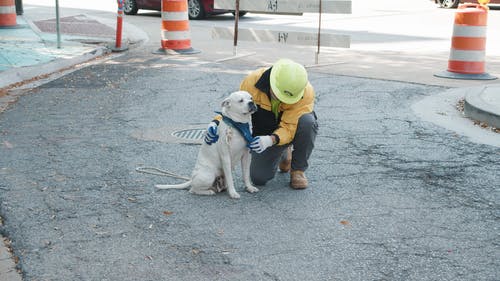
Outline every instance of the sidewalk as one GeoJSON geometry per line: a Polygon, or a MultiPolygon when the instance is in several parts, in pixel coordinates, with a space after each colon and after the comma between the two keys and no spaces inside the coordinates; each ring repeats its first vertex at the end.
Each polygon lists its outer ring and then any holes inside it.
{"type": "MultiPolygon", "coordinates": [[[[36,78],[60,71],[90,60],[108,53],[109,49],[104,45],[112,38],[113,30],[106,26],[108,32],[102,35],[107,37],[96,38],[88,37],[86,42],[97,42],[94,45],[81,43],[83,37],[77,34],[85,34],[84,32],[90,28],[100,27],[105,26],[99,23],[94,24],[85,18],[69,18],[63,20],[70,21],[81,24],[78,29],[64,31],[64,35],[61,48],[57,48],[57,43],[56,34],[51,31],[55,25],[55,21],[45,21],[33,22],[27,21],[23,16],[18,16],[16,28],[9,29],[5,28],[0,30],[0,88],[4,88],[23,81],[31,81],[36,78]],[[47,32],[42,32],[39,27],[43,28],[47,32]]],[[[67,22],[61,26],[68,26],[71,22],[67,22]]]]}
{"type": "MultiPolygon", "coordinates": [[[[57,48],[54,30],[55,22],[50,20],[38,21],[31,21],[22,16],[17,17],[18,26],[13,29],[0,29],[0,114],[13,100],[8,91],[26,83],[31,83],[55,73],[71,69],[75,66],[111,53],[108,47],[113,44],[115,35],[113,27],[83,15],[68,17],[61,19],[63,37],[62,48],[57,48]]],[[[499,86],[495,84],[489,84],[481,86],[471,87],[461,91],[465,96],[467,92],[466,105],[472,113],[490,124],[500,127],[500,96],[498,92],[499,86]]],[[[12,260],[8,256],[2,241],[0,247],[0,276],[2,281],[16,281],[22,279],[14,272],[12,260]]],[[[140,43],[140,39],[134,36],[124,34],[122,41],[132,45],[140,43]]],[[[205,58],[212,47],[208,45],[201,46],[197,43],[197,47],[203,49],[205,58]]],[[[197,41],[196,37],[192,37],[193,42],[197,41]]],[[[351,52],[346,52],[347,54],[356,55],[351,52]]],[[[419,73],[412,73],[413,76],[419,73]]],[[[191,33],[196,36],[196,32],[191,33]]]]}

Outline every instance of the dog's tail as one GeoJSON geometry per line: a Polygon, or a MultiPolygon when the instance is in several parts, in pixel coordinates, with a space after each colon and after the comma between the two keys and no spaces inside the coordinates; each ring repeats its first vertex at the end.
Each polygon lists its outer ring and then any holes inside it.
{"type": "Polygon", "coordinates": [[[184,189],[188,188],[191,184],[192,181],[190,180],[184,183],[173,185],[165,185],[159,184],[155,185],[156,188],[161,189],[184,189]]]}

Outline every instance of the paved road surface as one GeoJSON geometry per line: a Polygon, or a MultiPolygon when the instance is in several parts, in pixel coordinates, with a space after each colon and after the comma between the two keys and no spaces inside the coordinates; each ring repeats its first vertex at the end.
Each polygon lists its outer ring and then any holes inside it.
{"type": "Polygon", "coordinates": [[[169,142],[164,136],[175,128],[193,126],[203,127],[222,98],[235,87],[249,68],[242,66],[193,62],[188,59],[152,57],[145,51],[136,50],[124,56],[82,69],[46,84],[20,98],[16,106],[2,114],[1,134],[12,146],[3,146],[0,163],[2,212],[6,219],[6,232],[13,240],[26,280],[267,280],[494,280],[498,274],[497,228],[499,151],[497,147],[472,143],[468,139],[421,120],[411,110],[412,104],[427,96],[442,92],[444,88],[431,86],[340,76],[311,72],[311,80],[318,94],[317,110],[321,129],[308,174],[312,187],[302,192],[287,188],[287,175],[281,175],[255,195],[243,193],[241,200],[231,200],[224,194],[209,198],[189,195],[184,191],[156,191],[154,183],[174,181],[162,177],[139,174],[133,169],[146,164],[187,175],[194,163],[198,146],[169,142]]]}

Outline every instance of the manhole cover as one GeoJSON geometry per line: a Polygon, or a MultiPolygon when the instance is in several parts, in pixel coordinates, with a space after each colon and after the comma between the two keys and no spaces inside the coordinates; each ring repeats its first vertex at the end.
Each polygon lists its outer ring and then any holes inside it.
{"type": "Polygon", "coordinates": [[[133,137],[143,140],[153,141],[157,141],[169,143],[197,144],[202,144],[206,129],[198,124],[199,125],[187,125],[172,127],[164,127],[147,129],[134,131],[132,134],[133,137]]]}
{"type": "Polygon", "coordinates": [[[184,129],[186,130],[181,130],[173,132],[172,135],[178,138],[190,140],[199,140],[203,138],[205,133],[205,129],[184,129]]]}

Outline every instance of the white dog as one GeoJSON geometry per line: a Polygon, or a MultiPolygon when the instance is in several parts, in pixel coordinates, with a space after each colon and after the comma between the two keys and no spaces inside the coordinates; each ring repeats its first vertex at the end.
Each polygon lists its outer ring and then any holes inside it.
{"type": "Polygon", "coordinates": [[[210,145],[203,143],[199,151],[197,161],[191,176],[191,180],[181,184],[175,185],[155,185],[160,189],[184,189],[191,186],[189,191],[194,194],[203,195],[213,195],[227,188],[230,197],[236,199],[241,197],[235,189],[232,171],[239,161],[241,161],[243,179],[247,191],[251,193],[259,191],[251,182],[250,177],[250,163],[251,157],[249,148],[247,146],[247,140],[251,135],[251,116],[257,109],[250,94],[244,90],[231,93],[222,103],[222,114],[225,118],[219,122],[218,130],[219,137],[218,141],[210,145]],[[235,126],[233,122],[244,123],[249,124],[249,131],[247,131],[246,138],[235,126]]]}

